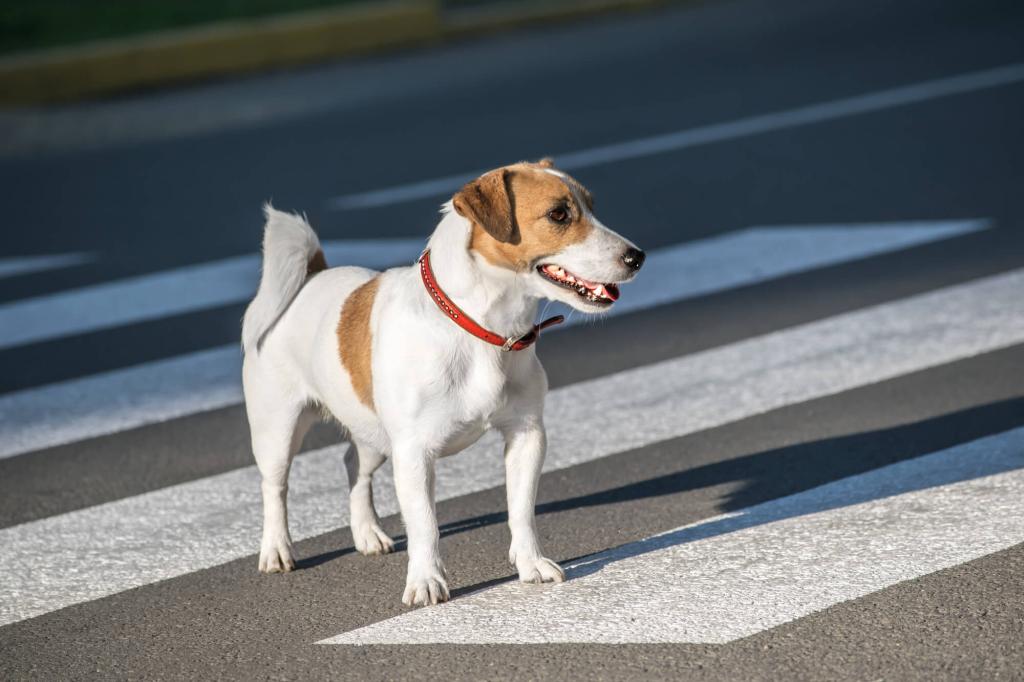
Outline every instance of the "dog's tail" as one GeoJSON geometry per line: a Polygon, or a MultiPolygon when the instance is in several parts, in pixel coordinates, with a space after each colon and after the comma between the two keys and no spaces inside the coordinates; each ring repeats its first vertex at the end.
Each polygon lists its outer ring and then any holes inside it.
{"type": "Polygon", "coordinates": [[[317,236],[306,220],[301,216],[278,211],[268,202],[264,207],[266,222],[264,230],[262,275],[257,293],[245,312],[242,327],[242,338],[243,348],[246,353],[256,353],[264,337],[284,312],[310,276],[328,267],[317,236]]]}

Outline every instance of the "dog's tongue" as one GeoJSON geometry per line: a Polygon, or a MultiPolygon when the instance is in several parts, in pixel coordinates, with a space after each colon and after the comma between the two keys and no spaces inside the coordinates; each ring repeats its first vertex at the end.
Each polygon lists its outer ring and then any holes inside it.
{"type": "Polygon", "coordinates": [[[578,277],[577,280],[582,282],[592,291],[593,291],[600,296],[604,296],[614,301],[618,300],[619,294],[619,290],[616,284],[605,284],[592,282],[578,277]]]}
{"type": "Polygon", "coordinates": [[[559,279],[582,284],[586,287],[600,296],[604,296],[613,301],[617,300],[620,294],[618,286],[613,283],[604,284],[591,281],[552,265],[545,265],[544,270],[553,276],[559,279]]]}

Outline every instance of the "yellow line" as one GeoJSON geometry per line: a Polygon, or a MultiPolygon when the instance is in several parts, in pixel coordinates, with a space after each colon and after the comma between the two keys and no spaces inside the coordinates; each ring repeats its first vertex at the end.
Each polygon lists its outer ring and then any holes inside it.
{"type": "Polygon", "coordinates": [[[666,0],[564,0],[560,2],[507,2],[443,15],[439,0],[395,0],[391,2],[354,5],[336,9],[222,23],[76,47],[55,49],[0,58],[0,105],[26,105],[50,103],[236,73],[296,65],[398,47],[418,45],[540,22],[554,21],[615,10],[642,8],[662,3],[666,0]]]}
{"type": "Polygon", "coordinates": [[[340,9],[226,23],[86,46],[28,54],[0,60],[0,102],[7,104],[28,104],[61,101],[117,91],[227,74],[298,64],[397,46],[428,42],[441,36],[437,3],[431,0],[403,0],[394,2],[351,6],[340,9]]]}

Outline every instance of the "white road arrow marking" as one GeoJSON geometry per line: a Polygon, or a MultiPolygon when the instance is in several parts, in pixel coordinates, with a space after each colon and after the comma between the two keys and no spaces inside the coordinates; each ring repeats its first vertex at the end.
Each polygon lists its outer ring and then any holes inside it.
{"type": "Polygon", "coordinates": [[[86,263],[95,259],[94,253],[64,253],[10,258],[0,258],[0,279],[69,267],[86,263]]]}
{"type": "MultiPolygon", "coordinates": [[[[0,396],[0,458],[235,404],[241,402],[241,356],[235,344],[70,381],[0,396]]],[[[754,228],[653,251],[640,278],[623,288],[623,297],[608,314],[617,315],[860,258],[864,258],[977,231],[988,226],[984,220],[754,228]]],[[[99,320],[127,314],[127,309],[112,310],[98,290],[58,295],[56,308],[37,300],[26,308],[0,307],[0,330],[19,321],[27,327],[9,333],[25,337],[57,332],[55,325],[71,326],[56,314],[67,306],[75,307],[82,316],[95,303],[101,311],[99,320]],[[42,318],[54,313],[58,320],[40,322],[33,333],[31,319],[42,318]],[[17,311],[34,310],[28,317],[17,311]]],[[[120,299],[149,304],[148,295],[164,296],[163,310],[169,306],[196,305],[215,296],[224,302],[228,293],[184,295],[180,271],[171,275],[154,275],[140,291],[121,289],[120,299]]],[[[231,279],[230,296],[250,295],[255,285],[250,267],[234,263],[228,270],[222,264],[204,271],[208,274],[189,278],[188,288],[203,282],[203,288],[231,279]]],[[[577,314],[569,324],[582,320],[577,314]]]]}
{"type": "MultiPolygon", "coordinates": [[[[1024,273],[1022,269],[676,358],[551,391],[545,415],[549,431],[549,453],[544,469],[551,471],[728,423],[791,404],[807,401],[1024,342],[1024,273]],[[613,422],[600,416],[615,413],[613,422]]],[[[260,530],[260,485],[255,467],[248,468],[0,530],[0,604],[0,625],[250,555],[257,549],[260,530]]],[[[291,477],[290,515],[293,538],[302,539],[347,525],[340,445],[297,457],[291,477]]],[[[441,461],[437,472],[437,499],[447,499],[502,484],[503,472],[495,438],[486,438],[462,454],[441,461]]],[[[384,475],[374,489],[380,512],[393,515],[398,509],[391,484],[384,475]]]]}
{"type": "Polygon", "coordinates": [[[439,607],[416,610],[321,642],[325,644],[724,643],[763,631],[842,602],[1024,542],[1024,427],[936,453],[899,463],[688,526],[577,561],[567,567],[568,583],[541,587],[513,582],[478,592],[439,607]]]}
{"type": "MultiPolygon", "coordinates": [[[[247,255],[56,293],[0,305],[0,350],[21,345],[246,301],[255,294],[260,270],[260,256],[247,255]]],[[[423,239],[397,239],[393,240],[360,240],[323,243],[323,247],[329,263],[343,263],[375,268],[381,268],[414,261],[424,245],[423,239]]]]}
{"type": "MultiPolygon", "coordinates": [[[[678,151],[694,147],[909,105],[949,96],[1017,83],[1024,80],[1024,64],[1018,63],[983,71],[963,74],[816,104],[789,110],[765,114],[603,146],[553,155],[559,167],[568,172],[605,164],[678,151]]],[[[485,171],[475,171],[336,197],[327,201],[327,207],[336,210],[367,209],[449,194],[485,171]]]]}

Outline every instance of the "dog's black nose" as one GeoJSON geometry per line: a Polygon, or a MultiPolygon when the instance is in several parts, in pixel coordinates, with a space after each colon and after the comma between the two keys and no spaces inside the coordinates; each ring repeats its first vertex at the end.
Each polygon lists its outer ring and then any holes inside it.
{"type": "Polygon", "coordinates": [[[631,247],[625,251],[621,258],[622,262],[628,267],[633,270],[639,270],[645,261],[645,253],[641,250],[631,247]]]}

